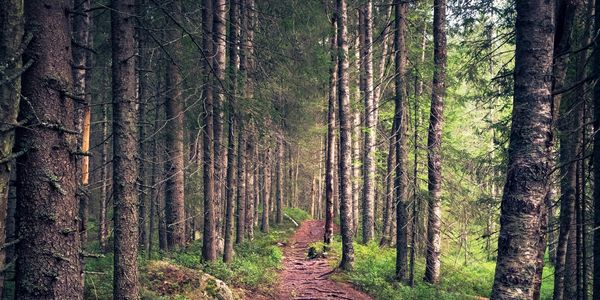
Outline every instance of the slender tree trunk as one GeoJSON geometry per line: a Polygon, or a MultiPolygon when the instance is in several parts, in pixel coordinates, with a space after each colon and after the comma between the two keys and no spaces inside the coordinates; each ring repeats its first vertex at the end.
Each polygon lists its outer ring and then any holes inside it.
{"type": "Polygon", "coordinates": [[[246,145],[246,152],[250,159],[245,162],[247,163],[243,166],[246,168],[246,218],[245,216],[246,224],[246,233],[249,240],[252,241],[254,238],[254,207],[256,199],[255,200],[254,185],[255,184],[254,179],[254,137],[249,135],[246,145]]]}
{"type": "Polygon", "coordinates": [[[224,188],[226,151],[223,147],[223,133],[225,93],[223,89],[225,82],[226,56],[226,17],[227,9],[226,0],[213,0],[213,36],[214,46],[213,67],[215,80],[214,89],[214,106],[213,110],[214,122],[214,152],[215,202],[215,208],[217,235],[221,230],[223,223],[221,209],[223,206],[223,201],[225,193],[224,188]]]}
{"type": "Polygon", "coordinates": [[[263,202],[263,209],[261,225],[261,232],[268,233],[270,229],[269,220],[270,202],[271,180],[271,168],[269,162],[271,151],[267,148],[263,156],[262,172],[263,174],[263,188],[262,192],[263,202]]]}
{"type": "Polygon", "coordinates": [[[550,152],[552,116],[551,77],[546,75],[552,73],[553,43],[553,20],[554,2],[517,0],[516,39],[514,102],[508,159],[507,177],[501,206],[500,231],[498,243],[498,254],[494,284],[491,299],[533,299],[536,284],[533,279],[539,271],[540,266],[537,260],[541,241],[539,237],[543,235],[544,199],[547,193],[550,167],[550,152]]]}
{"type": "MultiPolygon", "coordinates": [[[[597,298],[600,293],[600,259],[597,259],[600,255],[600,230],[593,230],[593,256],[595,258],[593,261],[593,290],[592,294],[597,298]]],[[[600,84],[595,84],[593,91],[593,124],[594,132],[600,131],[600,84]]],[[[595,184],[593,190],[594,223],[593,228],[600,228],[600,184],[595,184]]],[[[592,60],[593,62],[592,74],[600,74],[600,39],[596,38],[594,41],[594,51],[592,60]]],[[[595,166],[600,166],[600,135],[594,133],[593,138],[593,151],[592,164],[595,166]]],[[[594,11],[594,32],[600,31],[600,4],[596,3],[594,11]]],[[[600,168],[593,168],[593,177],[595,183],[600,183],[600,168]]]]}
{"type": "MultiPolygon", "coordinates": [[[[17,245],[17,254],[15,287],[17,299],[83,299],[83,286],[80,257],[81,243],[79,234],[77,188],[80,180],[77,176],[77,156],[72,153],[77,151],[74,108],[74,100],[63,96],[61,92],[72,89],[71,50],[71,31],[69,16],[64,12],[71,9],[70,1],[45,1],[41,3],[26,2],[24,7],[26,32],[35,33],[22,59],[27,63],[32,60],[33,64],[23,73],[21,94],[28,101],[21,103],[19,119],[29,121],[17,133],[15,153],[23,153],[17,159],[17,211],[16,222],[20,241],[17,245]]],[[[15,60],[19,60],[19,53],[6,53],[15,60]]],[[[17,25],[20,19],[7,20],[17,25]]],[[[1,113],[14,115],[14,110],[1,113]]],[[[14,28],[13,34],[20,34],[18,29],[14,28]]],[[[21,46],[17,39],[15,46],[21,46]]],[[[9,91],[3,87],[3,93],[9,91]]],[[[11,8],[3,6],[2,10],[11,8]]],[[[10,33],[3,31],[2,35],[10,33]]]]}
{"type": "Polygon", "coordinates": [[[203,261],[214,261],[217,255],[216,250],[216,222],[215,209],[216,205],[215,192],[214,138],[214,104],[211,75],[212,69],[210,65],[210,60],[213,55],[212,26],[213,26],[212,17],[213,9],[212,4],[212,0],[203,0],[202,10],[203,46],[206,57],[204,57],[204,74],[205,78],[204,91],[204,104],[203,121],[204,125],[203,134],[203,170],[204,204],[204,219],[202,257],[203,261]]]}
{"type": "Polygon", "coordinates": [[[353,268],[354,254],[352,232],[352,195],[351,174],[352,168],[351,157],[352,153],[351,142],[350,105],[349,82],[348,38],[347,36],[348,28],[347,5],[345,0],[337,0],[336,17],[337,22],[338,74],[339,83],[337,87],[337,94],[340,128],[340,162],[339,169],[340,191],[340,219],[342,242],[342,258],[340,264],[341,270],[349,270],[353,268]]]}
{"type": "Polygon", "coordinates": [[[386,163],[386,174],[384,184],[386,188],[385,199],[386,203],[385,204],[382,237],[380,243],[381,246],[390,245],[392,240],[392,234],[396,235],[392,230],[392,224],[395,219],[395,206],[394,177],[396,164],[395,155],[395,149],[396,143],[395,139],[397,132],[396,118],[394,118],[389,138],[388,148],[388,153],[386,163]]]}
{"type": "MultiPolygon", "coordinates": [[[[0,245],[4,245],[7,240],[7,213],[11,174],[15,165],[12,163],[14,159],[13,149],[15,138],[15,126],[17,123],[21,89],[21,78],[19,76],[13,80],[0,85],[0,105],[3,109],[0,112],[0,245]]],[[[19,0],[11,0],[3,2],[0,6],[0,63],[4,68],[3,72],[7,74],[12,74],[18,72],[22,69],[21,54],[19,50],[21,46],[24,32],[23,15],[23,1],[19,0]]],[[[0,270],[5,270],[6,248],[1,246],[0,251],[0,270]]],[[[0,298],[2,298],[4,289],[4,278],[5,272],[0,272],[0,298]]]]}
{"type": "Polygon", "coordinates": [[[138,175],[136,158],[137,144],[137,102],[135,62],[135,31],[134,27],[135,5],[134,0],[113,0],[111,4],[112,53],[113,121],[113,154],[114,236],[114,263],[113,298],[118,299],[139,299],[139,287],[137,265],[138,243],[138,219],[137,210],[138,200],[136,182],[138,175]]]}
{"type": "Polygon", "coordinates": [[[238,130],[238,145],[237,168],[237,211],[236,222],[237,226],[236,233],[236,244],[240,244],[243,242],[245,234],[245,223],[246,192],[246,186],[245,163],[246,163],[245,156],[245,142],[243,138],[243,128],[239,127],[238,130]]]}
{"type": "Polygon", "coordinates": [[[429,283],[438,284],[441,265],[440,259],[441,249],[441,185],[442,181],[441,168],[441,153],[442,134],[444,101],[446,86],[446,62],[447,58],[446,39],[446,0],[436,0],[434,4],[434,24],[433,28],[434,36],[434,75],[432,87],[432,96],[429,128],[428,133],[428,179],[429,203],[427,237],[428,237],[425,276],[424,280],[429,283]]]}
{"type": "Polygon", "coordinates": [[[103,117],[102,124],[102,137],[101,160],[101,176],[100,174],[101,187],[99,221],[98,236],[100,247],[104,253],[107,249],[108,232],[107,211],[107,207],[109,200],[108,186],[109,187],[108,181],[109,163],[108,165],[109,157],[109,119],[108,104],[102,104],[102,113],[103,117]]]}
{"type": "Polygon", "coordinates": [[[364,88],[365,126],[363,170],[363,231],[362,233],[363,243],[367,243],[373,239],[375,234],[375,214],[374,210],[375,202],[375,176],[376,172],[375,157],[376,146],[377,118],[377,114],[376,103],[374,103],[373,88],[373,53],[372,49],[373,40],[372,17],[372,0],[367,0],[363,8],[364,14],[364,29],[365,43],[362,48],[364,60],[364,67],[363,65],[365,83],[364,88]]]}
{"type": "Polygon", "coordinates": [[[335,104],[337,97],[337,71],[338,67],[337,56],[337,20],[336,16],[337,5],[334,3],[333,13],[331,19],[332,30],[330,44],[330,52],[331,58],[328,101],[327,125],[325,164],[325,219],[324,244],[331,244],[333,236],[334,202],[334,188],[335,184],[334,180],[335,158],[336,147],[335,136],[336,119],[335,112],[335,104]]]}
{"type": "Polygon", "coordinates": [[[284,189],[283,182],[284,172],[283,168],[284,152],[284,144],[283,137],[280,135],[277,147],[278,147],[277,161],[276,172],[277,181],[276,186],[277,184],[276,191],[276,224],[281,224],[283,221],[283,196],[284,189]]]}
{"type": "MultiPolygon", "coordinates": [[[[353,167],[353,178],[352,182],[353,198],[352,204],[353,208],[353,232],[354,236],[358,235],[360,213],[359,210],[359,204],[361,197],[361,168],[362,158],[360,154],[360,144],[362,132],[361,123],[361,114],[360,109],[354,108],[353,119],[353,137],[352,141],[353,167]]],[[[359,42],[363,39],[362,20],[362,9],[359,9],[358,17],[359,21],[357,36],[355,40],[355,46],[354,53],[355,57],[354,61],[355,75],[355,87],[354,92],[355,106],[359,107],[362,101],[361,94],[362,90],[361,53],[360,49],[361,43],[359,42]]]]}
{"type": "Polygon", "coordinates": [[[234,212],[234,200],[236,196],[234,184],[235,178],[234,154],[235,152],[235,132],[234,132],[236,121],[235,108],[235,96],[237,92],[238,83],[237,82],[238,66],[237,66],[239,58],[237,49],[239,41],[238,35],[239,19],[239,0],[231,0],[229,14],[229,34],[227,37],[228,43],[228,57],[229,61],[228,72],[229,82],[230,86],[228,100],[228,123],[229,127],[228,132],[227,165],[227,175],[225,188],[226,198],[224,253],[223,259],[225,263],[229,263],[233,260],[234,212]]]}
{"type": "Polygon", "coordinates": [[[396,210],[396,279],[403,282],[406,278],[408,245],[407,236],[408,215],[407,208],[408,197],[407,154],[407,128],[408,122],[407,101],[404,90],[405,86],[406,60],[406,29],[407,3],[399,0],[395,0],[395,34],[394,38],[395,58],[395,115],[394,115],[397,131],[395,138],[395,149],[396,165],[394,183],[396,210]]]}
{"type": "MultiPolygon", "coordinates": [[[[175,23],[168,31],[168,40],[172,41],[166,68],[166,90],[165,109],[167,122],[165,138],[168,159],[166,166],[166,173],[167,179],[165,187],[165,211],[167,226],[167,239],[169,248],[174,249],[185,247],[185,194],[184,181],[185,175],[184,166],[185,162],[184,143],[184,106],[181,89],[182,79],[179,68],[182,58],[183,51],[179,29],[175,23]]],[[[179,0],[169,1],[169,11],[171,11],[174,22],[181,23],[181,4],[179,0]]]]}
{"type": "MultiPolygon", "coordinates": [[[[85,153],[89,152],[91,111],[90,106],[89,88],[90,82],[86,81],[89,77],[88,72],[90,64],[88,62],[88,53],[90,46],[90,15],[87,11],[90,7],[90,0],[77,0],[72,3],[74,3],[75,14],[73,14],[72,21],[73,59],[72,65],[73,75],[73,88],[74,94],[82,99],[86,99],[86,103],[77,103],[75,113],[75,128],[80,134],[77,139],[79,148],[81,152],[85,153]]],[[[89,181],[89,158],[86,154],[78,158],[78,169],[80,180],[80,185],[77,195],[79,202],[79,207],[80,231],[82,243],[87,240],[87,227],[89,195],[87,188],[89,181]]]]}

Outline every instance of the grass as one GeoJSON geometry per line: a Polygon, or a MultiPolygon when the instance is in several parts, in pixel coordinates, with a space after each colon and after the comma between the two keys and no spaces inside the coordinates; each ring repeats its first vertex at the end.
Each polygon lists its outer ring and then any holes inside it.
{"type": "MultiPolygon", "coordinates": [[[[201,240],[195,241],[184,250],[168,253],[156,251],[150,254],[152,260],[163,260],[173,264],[207,273],[225,282],[231,287],[238,287],[267,292],[274,287],[277,279],[277,270],[282,268],[283,253],[278,243],[287,241],[296,229],[293,223],[286,217],[281,225],[272,225],[268,234],[255,230],[254,241],[247,241],[235,246],[235,255],[232,263],[226,264],[219,260],[212,263],[201,262],[201,240]]],[[[85,276],[85,299],[112,299],[113,257],[111,252],[103,257],[86,259],[85,270],[92,273],[85,276]]],[[[140,272],[140,281],[145,288],[149,287],[149,282],[146,277],[145,271],[149,261],[146,255],[140,255],[138,261],[140,272]]],[[[299,223],[311,218],[308,213],[300,209],[290,208],[283,211],[289,216],[299,223]]],[[[142,289],[142,299],[166,299],[156,295],[147,289],[142,289]]],[[[96,242],[89,244],[87,248],[89,252],[99,252],[99,248],[96,242]]],[[[170,299],[183,299],[181,295],[172,295],[170,299]]]]}
{"type": "MultiPolygon", "coordinates": [[[[354,243],[355,254],[355,265],[352,271],[339,274],[337,279],[350,281],[358,287],[371,295],[376,299],[440,299],[451,300],[476,299],[480,297],[489,297],[492,287],[496,262],[482,260],[468,264],[464,264],[461,259],[452,256],[442,257],[441,281],[436,287],[421,281],[425,267],[424,258],[418,257],[415,266],[415,288],[396,283],[393,279],[395,272],[395,248],[380,248],[375,242],[367,245],[354,243]]],[[[553,268],[547,266],[544,270],[544,277],[541,290],[541,299],[552,299],[553,277],[547,274],[553,274],[553,268]]],[[[333,254],[338,256],[341,251],[341,243],[337,240],[333,246],[333,254]]]]}

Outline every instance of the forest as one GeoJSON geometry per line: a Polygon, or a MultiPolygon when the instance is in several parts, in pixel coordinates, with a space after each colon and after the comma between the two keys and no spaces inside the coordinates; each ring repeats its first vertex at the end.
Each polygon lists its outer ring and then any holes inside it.
{"type": "Polygon", "coordinates": [[[590,0],[0,0],[0,299],[175,299],[262,300],[369,299],[529,299],[584,300],[600,298],[600,183],[600,97],[600,5],[590,0]]]}

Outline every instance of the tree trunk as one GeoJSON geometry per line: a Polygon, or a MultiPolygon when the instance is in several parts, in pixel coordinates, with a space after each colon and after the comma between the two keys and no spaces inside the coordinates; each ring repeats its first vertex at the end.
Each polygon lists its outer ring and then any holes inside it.
{"type": "Polygon", "coordinates": [[[396,165],[394,183],[396,210],[396,267],[395,271],[397,280],[402,281],[406,280],[408,247],[407,234],[408,214],[407,209],[408,193],[407,154],[407,134],[408,120],[407,101],[404,90],[405,86],[404,80],[406,69],[406,19],[408,6],[406,2],[395,0],[395,34],[394,38],[395,58],[395,114],[394,116],[397,130],[395,138],[395,149],[396,165]]]}
{"type": "Polygon", "coordinates": [[[498,244],[498,254],[494,284],[491,299],[532,299],[536,288],[533,279],[539,271],[540,266],[537,260],[541,242],[539,237],[545,234],[541,228],[544,209],[544,200],[548,187],[548,177],[550,169],[549,149],[551,141],[551,132],[552,118],[551,77],[546,75],[552,73],[553,43],[553,20],[554,2],[517,0],[516,5],[517,16],[516,23],[516,42],[514,82],[514,101],[508,160],[507,177],[501,206],[500,229],[498,244]]]}
{"type": "Polygon", "coordinates": [[[432,86],[432,96],[429,128],[428,133],[428,181],[429,201],[427,239],[427,250],[425,276],[424,280],[430,283],[437,284],[439,281],[440,270],[441,264],[440,260],[441,248],[441,185],[442,181],[441,170],[441,152],[442,134],[444,101],[446,86],[445,82],[447,53],[446,44],[446,0],[436,0],[434,4],[434,23],[433,27],[434,37],[434,74],[432,86]]]}
{"type": "Polygon", "coordinates": [[[276,186],[277,184],[276,191],[276,223],[280,225],[283,221],[283,193],[284,189],[283,182],[284,171],[282,166],[284,158],[284,144],[283,137],[280,135],[277,147],[278,147],[277,161],[276,172],[277,181],[276,186]]]}
{"type": "Polygon", "coordinates": [[[243,242],[245,234],[245,224],[246,191],[246,183],[245,166],[246,162],[245,155],[245,142],[243,138],[243,129],[240,125],[238,128],[238,138],[237,173],[237,211],[236,222],[237,226],[236,233],[236,244],[240,244],[243,242]]]}
{"type": "MultiPolygon", "coordinates": [[[[353,233],[354,237],[358,235],[360,213],[359,210],[359,204],[361,197],[361,168],[362,158],[360,154],[360,144],[362,132],[361,123],[361,114],[360,109],[354,108],[353,125],[353,138],[352,142],[353,146],[353,178],[352,182],[353,196],[353,218],[352,223],[353,233]]],[[[359,107],[363,99],[361,99],[361,94],[363,90],[362,84],[361,53],[360,49],[361,43],[364,37],[362,28],[363,26],[362,9],[359,9],[358,19],[359,17],[359,29],[357,33],[358,37],[355,42],[355,58],[354,62],[355,66],[356,79],[355,86],[356,84],[354,99],[355,97],[355,106],[359,107]]]]}
{"type": "Polygon", "coordinates": [[[375,214],[374,210],[375,202],[375,162],[377,122],[377,109],[373,94],[373,55],[372,46],[373,40],[372,17],[372,1],[368,0],[363,7],[364,15],[364,29],[365,43],[361,48],[364,58],[363,62],[364,80],[364,104],[365,110],[364,114],[365,118],[364,143],[363,176],[363,231],[362,233],[363,243],[367,243],[373,239],[375,234],[375,214]]]}
{"type": "Polygon", "coordinates": [[[254,161],[254,138],[251,134],[248,138],[246,145],[246,152],[250,159],[245,162],[247,163],[243,166],[246,168],[246,215],[245,219],[246,223],[246,233],[249,240],[252,241],[254,238],[254,207],[256,199],[255,200],[254,185],[254,161]]]}
{"type": "MultiPolygon", "coordinates": [[[[166,125],[165,141],[167,154],[165,196],[165,213],[167,225],[167,237],[168,247],[172,249],[184,248],[185,244],[185,196],[184,179],[185,175],[184,166],[185,162],[184,143],[184,104],[181,90],[182,78],[179,70],[183,52],[180,30],[175,23],[168,31],[168,40],[172,41],[169,51],[169,59],[166,66],[166,97],[165,101],[166,125]]],[[[169,8],[176,23],[181,23],[181,4],[179,0],[169,1],[169,8]]]]}
{"type": "Polygon", "coordinates": [[[150,75],[148,71],[151,67],[150,53],[149,49],[151,45],[146,34],[141,28],[145,24],[140,20],[146,16],[145,7],[146,3],[142,0],[138,0],[136,4],[138,16],[140,17],[137,24],[138,50],[139,56],[137,70],[137,74],[139,82],[138,88],[139,100],[138,120],[139,122],[139,155],[138,160],[139,176],[138,180],[139,196],[138,214],[139,218],[138,228],[139,234],[139,246],[147,252],[149,252],[149,245],[148,230],[146,229],[147,223],[148,202],[147,193],[148,190],[146,182],[146,159],[145,161],[147,146],[146,140],[147,114],[147,108],[148,100],[152,95],[150,88],[150,75]]]}
{"type": "Polygon", "coordinates": [[[223,223],[221,210],[225,193],[224,188],[226,151],[223,147],[223,133],[225,93],[224,89],[225,81],[226,55],[226,17],[227,9],[226,0],[214,0],[213,5],[213,36],[214,46],[213,67],[215,80],[214,89],[214,105],[213,109],[214,123],[214,158],[215,196],[215,210],[217,234],[223,226],[223,223]]]}
{"type": "MultiPolygon", "coordinates": [[[[21,79],[19,75],[13,80],[0,85],[0,106],[2,109],[0,112],[0,245],[4,245],[7,240],[7,212],[11,173],[13,173],[14,164],[12,162],[17,153],[13,154],[14,137],[20,100],[21,84],[21,79]]],[[[2,70],[8,74],[12,74],[20,71],[22,66],[20,49],[24,32],[23,17],[23,1],[19,0],[11,0],[3,2],[0,6],[0,64],[6,69],[2,70]]],[[[0,270],[5,270],[5,265],[6,251],[5,247],[0,247],[0,270]]],[[[0,272],[0,298],[2,298],[4,289],[4,272],[0,272]]]]}
{"type": "MultiPolygon", "coordinates": [[[[90,95],[88,78],[89,78],[88,70],[91,65],[88,62],[88,53],[90,46],[90,15],[87,11],[90,7],[90,0],[75,0],[74,5],[75,13],[72,18],[72,22],[73,60],[72,64],[73,76],[73,88],[74,94],[82,99],[86,99],[86,103],[77,103],[75,113],[75,128],[80,134],[78,137],[78,146],[81,152],[85,153],[89,152],[91,111],[90,106],[90,95]]],[[[80,189],[77,193],[79,204],[79,214],[80,224],[79,229],[81,236],[82,244],[87,240],[87,224],[89,195],[87,188],[89,181],[89,156],[84,155],[78,158],[78,169],[80,180],[80,189]]]]}
{"type": "Polygon", "coordinates": [[[262,197],[263,199],[263,209],[261,225],[261,232],[268,233],[270,229],[269,220],[270,202],[271,180],[271,168],[269,162],[271,152],[270,149],[266,149],[265,153],[263,156],[263,162],[262,167],[263,179],[262,177],[263,183],[262,197]]]}
{"type": "Polygon", "coordinates": [[[330,44],[330,51],[331,59],[329,84],[327,123],[326,147],[325,160],[325,220],[324,243],[329,245],[332,241],[333,235],[334,209],[334,185],[335,187],[334,177],[336,144],[335,139],[336,116],[335,113],[335,104],[337,97],[337,71],[338,67],[337,56],[337,31],[336,4],[334,4],[333,13],[331,19],[332,30],[330,44]]]}
{"type": "MultiPolygon", "coordinates": [[[[600,131],[600,84],[595,84],[593,91],[593,124],[594,132],[600,131]]],[[[595,184],[593,190],[594,224],[594,228],[600,228],[600,184],[595,184]]],[[[596,298],[600,293],[600,259],[593,259],[593,294],[596,298]]],[[[594,46],[592,74],[600,74],[600,42],[596,37],[594,46]]],[[[593,166],[600,166],[600,135],[594,133],[593,138],[593,153],[592,162],[593,166]]],[[[600,230],[593,230],[593,257],[596,258],[600,257],[600,243],[600,230]]],[[[594,24],[595,28],[593,32],[598,32],[600,29],[600,5],[596,3],[594,11],[594,24]]],[[[600,168],[593,168],[593,177],[595,183],[600,183],[600,168]]]]}
{"type": "Polygon", "coordinates": [[[203,261],[214,261],[216,258],[216,223],[215,208],[217,204],[215,197],[215,185],[214,142],[214,118],[213,95],[211,75],[212,69],[210,65],[210,60],[213,55],[212,26],[213,26],[212,17],[213,10],[212,5],[212,0],[203,0],[202,11],[203,45],[204,51],[206,55],[203,62],[204,79],[204,103],[203,122],[204,126],[203,133],[203,170],[204,204],[204,219],[202,257],[203,261]]]}
{"type": "Polygon", "coordinates": [[[354,256],[352,229],[352,180],[351,176],[352,166],[351,130],[349,82],[349,71],[347,25],[348,24],[347,9],[347,5],[345,0],[337,0],[336,18],[337,22],[338,75],[339,83],[337,89],[337,94],[340,129],[339,179],[340,185],[340,219],[342,242],[342,258],[340,264],[341,270],[350,270],[353,268],[354,256]]]}
{"type": "Polygon", "coordinates": [[[114,286],[113,295],[114,299],[139,299],[139,287],[137,265],[138,243],[138,221],[137,208],[138,202],[136,181],[138,177],[136,157],[137,143],[137,102],[135,62],[134,56],[136,52],[134,28],[135,4],[133,0],[113,0],[111,4],[112,55],[113,119],[113,160],[114,230],[114,286]]]}
{"type": "Polygon", "coordinates": [[[225,225],[224,252],[223,259],[225,263],[230,263],[233,258],[234,210],[235,189],[234,185],[235,177],[234,155],[235,147],[235,130],[236,117],[234,108],[235,106],[235,96],[237,92],[237,86],[238,62],[239,58],[237,49],[238,45],[239,9],[239,0],[231,0],[229,14],[229,34],[227,37],[228,43],[228,77],[230,86],[228,99],[228,123],[229,127],[228,132],[227,163],[227,175],[225,188],[226,198],[225,225]]]}
{"type": "MultiPolygon", "coordinates": [[[[80,257],[81,245],[79,231],[77,190],[80,179],[77,175],[77,156],[72,154],[77,151],[74,108],[74,100],[64,96],[62,92],[72,89],[71,50],[71,31],[69,16],[64,12],[72,8],[69,1],[45,1],[41,3],[26,2],[24,8],[27,33],[35,33],[24,55],[24,62],[35,61],[23,74],[21,92],[28,102],[21,102],[19,120],[29,120],[18,132],[15,153],[24,152],[17,159],[17,227],[20,241],[17,245],[16,280],[16,299],[83,299],[83,286],[80,257]]],[[[18,60],[19,53],[6,53],[10,56],[15,55],[14,60],[18,60]]],[[[16,15],[11,21],[16,25],[19,21],[16,15]]],[[[18,29],[11,34],[20,34],[18,29]]],[[[13,110],[7,114],[15,115],[13,110]]],[[[15,45],[20,46],[17,38],[15,45]]]]}
{"type": "Polygon", "coordinates": [[[396,118],[394,118],[388,144],[389,148],[386,163],[386,174],[384,184],[386,188],[385,199],[386,202],[384,212],[382,236],[380,243],[381,246],[386,246],[391,244],[392,234],[396,235],[392,230],[392,224],[395,219],[395,206],[394,177],[396,164],[395,157],[395,149],[396,143],[395,139],[397,132],[396,118]]]}
{"type": "Polygon", "coordinates": [[[102,124],[102,137],[101,160],[101,175],[100,179],[101,183],[100,208],[98,226],[98,233],[99,245],[103,252],[107,251],[108,230],[107,211],[107,207],[110,197],[108,193],[109,187],[108,181],[109,165],[109,142],[108,144],[109,136],[109,119],[108,104],[102,104],[102,113],[103,117],[102,124]]]}

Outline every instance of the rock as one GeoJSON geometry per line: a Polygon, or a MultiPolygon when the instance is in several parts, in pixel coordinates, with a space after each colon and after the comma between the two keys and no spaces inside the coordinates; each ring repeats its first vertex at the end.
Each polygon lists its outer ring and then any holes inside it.
{"type": "Polygon", "coordinates": [[[210,275],[197,270],[187,268],[169,263],[165,261],[151,261],[148,265],[146,274],[148,281],[147,289],[161,296],[172,297],[182,295],[187,299],[198,300],[203,299],[234,300],[233,294],[230,288],[222,281],[210,275]]]}

